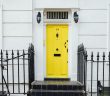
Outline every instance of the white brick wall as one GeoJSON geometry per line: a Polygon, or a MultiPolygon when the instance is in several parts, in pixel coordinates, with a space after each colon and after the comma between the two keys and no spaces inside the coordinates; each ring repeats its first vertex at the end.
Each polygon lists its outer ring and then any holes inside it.
{"type": "Polygon", "coordinates": [[[18,49],[27,49],[29,45],[32,41],[32,0],[9,0],[11,1],[7,0],[4,0],[3,3],[3,28],[2,33],[3,31],[2,37],[3,46],[2,46],[4,50],[7,49],[11,50],[12,49],[14,48],[15,50],[18,49]],[[16,43],[17,45],[15,48],[16,43]]]}

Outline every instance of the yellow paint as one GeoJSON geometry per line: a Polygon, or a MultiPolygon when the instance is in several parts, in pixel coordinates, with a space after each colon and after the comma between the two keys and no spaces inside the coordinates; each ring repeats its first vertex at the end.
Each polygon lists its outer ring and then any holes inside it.
{"type": "Polygon", "coordinates": [[[68,48],[68,25],[47,25],[46,28],[46,62],[47,60],[46,64],[47,62],[46,68],[47,66],[46,70],[47,70],[46,74],[48,78],[67,78],[68,76],[68,50],[67,52],[68,48]],[[54,54],[57,55],[62,55],[60,56],[54,56],[54,54]]]}

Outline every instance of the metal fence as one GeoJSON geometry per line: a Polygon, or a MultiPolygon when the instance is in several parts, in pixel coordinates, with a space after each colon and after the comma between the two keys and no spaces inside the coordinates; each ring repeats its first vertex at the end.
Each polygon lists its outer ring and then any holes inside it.
{"type": "Polygon", "coordinates": [[[89,96],[94,96],[95,93],[95,96],[110,96],[110,51],[108,54],[104,52],[100,55],[100,54],[98,51],[96,55],[94,55],[94,51],[93,53],[92,51],[90,55],[87,54],[87,52],[84,47],[82,43],[78,48],[78,74],[77,78],[78,76],[78,81],[83,83],[85,87],[84,88],[84,89],[86,93],[86,96],[88,92],[89,96]],[[88,86],[91,89],[89,90],[88,91],[88,86]],[[95,88],[97,90],[94,90],[94,86],[95,88]],[[95,81],[95,85],[94,83],[95,81]]]}
{"type": "Polygon", "coordinates": [[[1,87],[0,91],[3,93],[1,94],[6,94],[6,93],[10,95],[11,94],[27,94],[27,91],[30,90],[31,86],[30,86],[31,84],[34,80],[34,47],[31,43],[29,47],[29,48],[26,52],[26,50],[15,50],[17,51],[13,50],[9,51],[5,50],[6,51],[2,50],[1,49],[0,56],[0,67],[1,71],[0,78],[0,89],[1,87]]]}
{"type": "MultiPolygon", "coordinates": [[[[5,50],[6,51],[1,50],[0,55],[0,72],[1,70],[0,79],[0,90],[4,95],[6,92],[10,95],[11,94],[25,94],[29,93],[27,91],[31,89],[31,84],[34,80],[34,47],[31,43],[27,51],[25,50],[16,50],[18,51],[13,50],[9,51],[5,50]]],[[[77,76],[78,81],[83,83],[84,85],[84,89],[86,93],[86,95],[89,94],[90,96],[94,96],[93,95],[94,92],[96,93],[95,96],[110,96],[110,51],[107,56],[104,51],[102,55],[98,52],[96,56],[95,56],[93,52],[89,56],[88,54],[83,45],[83,44],[78,47],[78,76],[77,76]],[[94,85],[96,89],[95,92],[94,89],[94,85]],[[107,63],[109,65],[106,67],[107,63]],[[88,91],[88,87],[90,88],[88,91]],[[95,86],[94,84],[95,81],[95,86]]]]}

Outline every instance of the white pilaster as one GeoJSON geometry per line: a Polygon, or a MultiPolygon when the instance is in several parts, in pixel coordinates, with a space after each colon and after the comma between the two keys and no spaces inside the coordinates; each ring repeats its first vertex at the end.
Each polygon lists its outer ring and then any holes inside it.
{"type": "Polygon", "coordinates": [[[35,49],[35,80],[43,80],[44,79],[44,75],[43,72],[44,74],[43,69],[43,11],[44,10],[40,9],[35,10],[37,9],[33,9],[33,41],[35,49]],[[36,18],[36,17],[38,13],[39,11],[41,14],[41,21],[38,25],[36,18]]]}
{"type": "Polygon", "coordinates": [[[75,23],[73,17],[74,12],[77,11],[78,11],[78,9],[74,9],[72,10],[71,23],[70,27],[69,40],[69,71],[71,80],[72,80],[76,81],[77,79],[77,55],[78,41],[79,25],[79,23],[75,23]]]}

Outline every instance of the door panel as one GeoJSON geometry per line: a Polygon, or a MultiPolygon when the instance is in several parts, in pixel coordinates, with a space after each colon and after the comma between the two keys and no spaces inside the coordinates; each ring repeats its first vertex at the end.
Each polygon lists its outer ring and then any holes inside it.
{"type": "Polygon", "coordinates": [[[46,42],[46,59],[47,63],[46,61],[47,65],[46,65],[47,67],[47,74],[46,72],[47,77],[56,78],[67,78],[68,76],[68,25],[47,25],[46,30],[46,39],[47,37],[46,42]]]}

